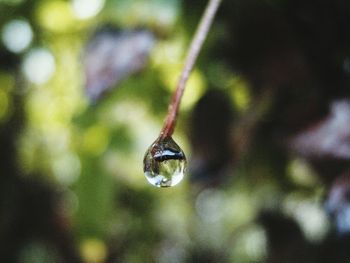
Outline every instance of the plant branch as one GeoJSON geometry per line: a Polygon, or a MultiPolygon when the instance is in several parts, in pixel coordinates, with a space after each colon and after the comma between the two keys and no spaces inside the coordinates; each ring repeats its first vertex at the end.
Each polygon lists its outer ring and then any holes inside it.
{"type": "Polygon", "coordinates": [[[164,125],[160,135],[161,138],[171,137],[175,128],[177,115],[179,110],[179,106],[186,86],[186,83],[192,70],[198,56],[200,50],[202,46],[207,35],[214,18],[216,12],[220,4],[221,0],[209,0],[209,1],[197,29],[188,51],[183,70],[178,81],[177,85],[170,104],[168,109],[168,113],[166,117],[164,125]]]}

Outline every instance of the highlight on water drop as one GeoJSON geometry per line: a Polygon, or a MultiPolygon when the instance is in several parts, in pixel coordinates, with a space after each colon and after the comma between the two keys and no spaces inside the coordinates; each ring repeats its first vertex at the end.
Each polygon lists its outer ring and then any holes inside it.
{"type": "Polygon", "coordinates": [[[157,187],[169,187],[177,185],[183,178],[186,170],[187,163],[185,155],[182,150],[171,137],[164,137],[166,138],[159,137],[148,149],[145,154],[144,159],[144,172],[145,176],[149,182],[153,185],[157,187]]]}

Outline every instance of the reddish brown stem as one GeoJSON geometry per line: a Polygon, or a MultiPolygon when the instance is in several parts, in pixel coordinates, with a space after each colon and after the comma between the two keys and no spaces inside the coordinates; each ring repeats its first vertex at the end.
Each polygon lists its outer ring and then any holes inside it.
{"type": "Polygon", "coordinates": [[[192,70],[201,48],[208,33],[210,27],[212,23],[216,12],[220,4],[221,0],[209,0],[206,8],[195,34],[190,46],[185,62],[184,67],[181,74],[177,84],[175,92],[169,105],[168,112],[164,124],[163,128],[160,134],[160,138],[164,138],[172,136],[175,128],[177,115],[179,110],[179,106],[186,86],[186,83],[192,70]]]}

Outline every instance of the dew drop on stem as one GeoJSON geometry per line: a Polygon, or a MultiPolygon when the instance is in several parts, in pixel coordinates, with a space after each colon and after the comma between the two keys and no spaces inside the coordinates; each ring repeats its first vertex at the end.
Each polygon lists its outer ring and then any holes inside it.
{"type": "Polygon", "coordinates": [[[159,137],[148,149],[145,154],[144,159],[144,172],[145,176],[149,182],[153,185],[157,187],[169,187],[177,185],[183,178],[185,173],[187,164],[185,155],[182,150],[171,137],[164,137],[166,138],[159,137]]]}
{"type": "Polygon", "coordinates": [[[221,0],[209,0],[198,27],[192,41],[187,54],[184,67],[181,74],[174,94],[168,109],[168,113],[165,122],[164,126],[158,138],[150,147],[147,151],[144,158],[144,173],[148,181],[153,185],[160,187],[170,187],[178,184],[183,179],[187,164],[184,152],[182,150],[171,137],[174,131],[179,107],[186,84],[200,50],[208,33],[221,0]]]}

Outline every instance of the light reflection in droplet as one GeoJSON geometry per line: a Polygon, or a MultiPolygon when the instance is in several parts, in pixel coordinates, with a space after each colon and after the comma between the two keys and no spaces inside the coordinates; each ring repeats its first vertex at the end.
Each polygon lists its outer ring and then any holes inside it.
{"type": "Polygon", "coordinates": [[[15,53],[17,53],[21,52],[27,48],[30,44],[32,40],[33,36],[33,33],[31,28],[28,22],[24,20],[15,19],[5,24],[3,28],[1,37],[4,44],[7,49],[15,53]]]}
{"type": "Polygon", "coordinates": [[[31,50],[25,57],[22,66],[22,70],[27,79],[32,82],[36,84],[42,84],[48,81],[52,76],[55,70],[55,61],[53,56],[48,50],[41,48],[31,50]]]}
{"type": "Polygon", "coordinates": [[[106,0],[73,0],[72,5],[72,6],[74,13],[77,17],[81,19],[85,19],[90,18],[98,14],[102,9],[104,5],[105,1],[106,0]]]}

